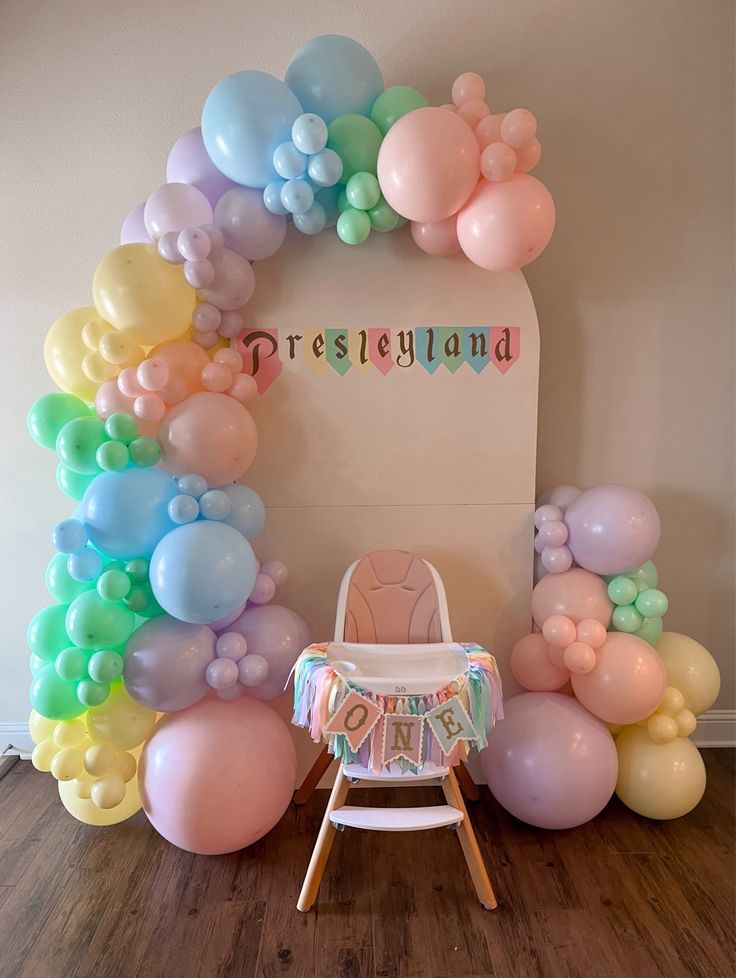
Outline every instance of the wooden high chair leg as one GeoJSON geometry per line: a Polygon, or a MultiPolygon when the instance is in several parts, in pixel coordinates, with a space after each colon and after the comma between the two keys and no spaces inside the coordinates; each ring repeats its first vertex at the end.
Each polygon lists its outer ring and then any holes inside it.
{"type": "Polygon", "coordinates": [[[480,793],[477,786],[474,782],[466,765],[462,760],[454,769],[459,786],[463,794],[468,801],[478,801],[480,797],[480,793]]]}
{"type": "Polygon", "coordinates": [[[310,769],[301,785],[296,791],[293,798],[294,805],[303,805],[307,803],[323,776],[329,768],[335,758],[334,755],[330,754],[327,746],[325,746],[310,769]]]}
{"type": "Polygon", "coordinates": [[[342,765],[340,765],[330,796],[317,839],[304,880],[297,904],[297,909],[302,912],[306,912],[310,910],[316,898],[335,835],[336,829],[330,819],[330,814],[344,804],[350,787],[350,782],[344,774],[342,765]]]}
{"type": "Polygon", "coordinates": [[[448,804],[460,810],[464,817],[457,829],[459,839],[463,852],[479,901],[485,909],[490,910],[497,908],[497,903],[485,866],[454,771],[451,769],[442,782],[443,791],[448,804]]]}

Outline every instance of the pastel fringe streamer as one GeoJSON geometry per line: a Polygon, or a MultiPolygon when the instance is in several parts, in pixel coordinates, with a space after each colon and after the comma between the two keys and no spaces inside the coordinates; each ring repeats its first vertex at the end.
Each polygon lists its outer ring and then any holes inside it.
{"type": "MultiPolygon", "coordinates": [[[[498,720],[503,718],[502,689],[500,677],[494,657],[476,644],[462,643],[467,655],[468,670],[440,689],[423,695],[397,696],[375,693],[347,680],[334,671],[327,661],[327,643],[316,643],[304,650],[294,666],[294,711],[292,723],[307,729],[315,743],[325,738],[331,752],[345,763],[359,763],[378,774],[382,766],[383,718],[379,720],[357,753],[352,750],[344,734],[325,733],[325,728],[345,697],[354,690],[377,705],[384,715],[423,715],[450,699],[457,696],[471,720],[476,736],[473,741],[459,741],[448,756],[444,754],[428,723],[424,724],[423,760],[440,764],[455,765],[467,757],[471,744],[482,750],[487,744],[487,736],[498,720]]],[[[403,758],[395,762],[403,772],[417,770],[417,766],[403,758]]]]}

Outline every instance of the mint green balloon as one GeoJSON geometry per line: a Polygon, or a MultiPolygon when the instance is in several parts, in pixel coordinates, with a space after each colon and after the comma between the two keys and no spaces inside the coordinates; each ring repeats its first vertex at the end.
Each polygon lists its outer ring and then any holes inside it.
{"type": "Polygon", "coordinates": [[[349,208],[350,205],[347,198],[345,188],[343,188],[339,193],[337,197],[336,204],[337,209],[338,213],[342,213],[349,208]]]}
{"type": "Polygon", "coordinates": [[[102,650],[94,653],[89,661],[88,668],[89,677],[94,681],[98,683],[109,683],[120,677],[123,671],[123,657],[118,653],[111,650],[102,650]]]}
{"type": "Polygon", "coordinates": [[[71,469],[63,463],[59,463],[56,470],[56,479],[59,489],[68,497],[76,501],[81,500],[88,487],[98,473],[91,475],[80,474],[71,469]]]}
{"type": "Polygon", "coordinates": [[[48,664],[37,672],[32,681],[30,691],[30,698],[33,708],[44,717],[56,720],[72,719],[84,711],[85,707],[79,700],[77,694],[77,684],[63,679],[58,674],[53,664],[48,664]]]}
{"type": "Polygon", "coordinates": [[[329,124],[327,146],[339,155],[344,165],[340,183],[346,184],[355,173],[362,172],[376,173],[378,154],[382,140],[381,132],[375,124],[365,116],[351,113],[339,116],[329,124]]]}
{"type": "Polygon", "coordinates": [[[147,603],[135,613],[144,618],[151,618],[164,613],[164,609],[159,604],[154,596],[149,582],[145,582],[138,587],[143,592],[147,603]]]}
{"type": "Polygon", "coordinates": [[[148,580],[149,568],[149,563],[147,559],[142,557],[138,557],[130,560],[125,564],[124,571],[134,582],[141,583],[148,580]]]}
{"type": "Polygon", "coordinates": [[[66,554],[56,553],[47,566],[45,580],[47,588],[52,596],[58,601],[68,605],[77,597],[94,586],[92,582],[79,582],[70,576],[67,569],[67,562],[68,558],[66,554]]]}
{"type": "Polygon", "coordinates": [[[661,637],[663,632],[662,618],[644,618],[641,626],[634,634],[653,645],[657,643],[661,637]]]}
{"type": "Polygon", "coordinates": [[[387,232],[393,230],[397,227],[399,216],[382,196],[375,206],[370,208],[368,212],[372,229],[381,232],[387,232]]]}
{"type": "Polygon", "coordinates": [[[96,453],[96,462],[101,469],[108,471],[120,471],[126,467],[130,459],[128,448],[122,441],[107,441],[100,445],[96,453]]]}
{"type": "Polygon", "coordinates": [[[658,584],[658,571],[653,561],[648,560],[633,571],[627,575],[635,580],[639,586],[640,590],[651,588],[656,588],[658,584]]]}
{"type": "Polygon", "coordinates": [[[629,633],[635,633],[641,626],[643,622],[643,618],[632,605],[622,605],[614,608],[612,616],[612,623],[614,628],[619,631],[629,633]]]}
{"type": "Polygon", "coordinates": [[[635,601],[635,609],[645,618],[660,618],[668,611],[668,600],[666,595],[661,590],[650,588],[640,592],[635,601]]]}
{"type": "Polygon", "coordinates": [[[57,438],[56,449],[62,463],[75,472],[86,475],[94,475],[100,471],[96,458],[97,449],[106,439],[104,424],[100,419],[95,416],[88,415],[68,422],[62,428],[57,438]]]}
{"type": "Polygon", "coordinates": [[[87,675],[88,664],[90,657],[89,653],[75,646],[72,646],[60,651],[56,657],[54,663],[56,671],[61,678],[67,681],[73,682],[77,682],[82,679],[87,675]]]}
{"type": "Polygon", "coordinates": [[[388,88],[376,99],[371,111],[371,119],[384,136],[397,120],[409,112],[429,105],[427,99],[417,90],[408,86],[399,85],[388,88]]]}
{"type": "Polygon", "coordinates": [[[90,708],[101,705],[109,697],[109,685],[106,683],[100,683],[90,679],[84,679],[78,685],[76,693],[79,700],[85,707],[90,708]]]}
{"type": "Polygon", "coordinates": [[[122,412],[117,412],[110,415],[105,422],[105,429],[107,434],[110,439],[121,442],[127,445],[135,439],[138,435],[137,426],[134,418],[127,414],[122,412]]]}
{"type": "Polygon", "coordinates": [[[32,653],[29,658],[29,664],[31,675],[34,676],[49,663],[47,661],[32,653]]]}
{"type": "Polygon", "coordinates": [[[76,598],[69,607],[66,617],[66,626],[69,637],[76,646],[94,651],[120,645],[127,641],[135,626],[135,618],[131,611],[122,604],[105,601],[95,590],[90,590],[76,598]]]}
{"type": "Polygon", "coordinates": [[[380,186],[377,177],[367,172],[360,172],[354,174],[346,184],[345,191],[348,203],[353,207],[360,210],[367,211],[376,206],[381,196],[380,186]]]}
{"type": "Polygon", "coordinates": [[[75,419],[90,415],[90,410],[84,401],[68,393],[51,393],[43,396],[34,403],[27,414],[27,427],[32,438],[44,448],[54,450],[59,433],[66,423],[75,419]]]}
{"type": "Polygon", "coordinates": [[[97,581],[96,587],[98,592],[103,599],[110,602],[122,600],[129,592],[131,588],[131,582],[129,576],[121,570],[113,568],[104,572],[97,581]]]}
{"type": "Polygon", "coordinates": [[[637,597],[638,590],[635,582],[628,577],[622,576],[616,576],[608,583],[608,596],[613,603],[620,606],[631,605],[637,597]]]}
{"type": "Polygon", "coordinates": [[[159,460],[161,456],[161,451],[159,443],[154,439],[142,436],[134,439],[128,446],[131,461],[136,465],[140,467],[149,467],[155,465],[159,460]]]}
{"type": "Polygon", "coordinates": [[[60,650],[71,645],[66,628],[66,617],[69,605],[63,604],[56,604],[44,608],[36,614],[29,624],[27,632],[27,643],[32,653],[49,662],[53,660],[60,650]]]}
{"type": "Polygon", "coordinates": [[[338,235],[345,244],[355,245],[364,242],[370,234],[371,227],[370,218],[366,212],[349,207],[338,217],[336,228],[338,235]]]}

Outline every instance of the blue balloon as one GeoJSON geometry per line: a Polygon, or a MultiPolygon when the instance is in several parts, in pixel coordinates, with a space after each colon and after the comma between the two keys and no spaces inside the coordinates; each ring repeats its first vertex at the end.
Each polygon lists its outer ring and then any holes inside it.
{"type": "Polygon", "coordinates": [[[265,525],[266,515],[264,504],[256,492],[246,485],[234,484],[221,487],[221,491],[229,496],[231,503],[231,514],[225,518],[225,522],[234,528],[248,540],[254,539],[262,530],[265,525]]]}
{"type": "Polygon", "coordinates": [[[300,179],[291,179],[284,184],[281,190],[281,202],[288,212],[295,214],[300,214],[304,213],[310,209],[314,201],[314,192],[311,186],[306,180],[300,179]]]}
{"type": "Polygon", "coordinates": [[[320,187],[330,187],[338,183],[343,171],[343,164],[339,155],[333,149],[324,149],[309,158],[308,169],[308,174],[311,180],[320,187]]]}
{"type": "Polygon", "coordinates": [[[296,52],[287,69],[285,81],[301,103],[305,113],[316,113],[328,124],[343,113],[356,113],[369,116],[373,104],[385,87],[379,67],[368,51],[354,40],[340,35],[323,35],[310,40],[296,52]]]}
{"type": "Polygon", "coordinates": [[[218,83],[208,96],[203,109],[201,126],[204,145],[214,165],[231,180],[248,187],[263,188],[277,176],[273,164],[273,154],[278,145],[290,139],[293,122],[303,113],[298,99],[283,82],[269,74],[257,71],[241,71],[227,77],[218,83]]]}
{"type": "Polygon", "coordinates": [[[91,541],[98,550],[114,558],[150,557],[161,538],[176,526],[168,516],[168,504],[178,492],[176,481],[159,468],[131,468],[116,472],[110,471],[98,475],[89,486],[79,507],[80,515],[91,541]]]}
{"type": "Polygon", "coordinates": [[[206,492],[208,487],[206,481],[201,475],[194,473],[189,473],[178,478],[177,483],[180,492],[198,499],[206,492]]]}
{"type": "Polygon", "coordinates": [[[292,128],[292,141],[298,150],[307,155],[313,155],[325,148],[328,138],[328,128],[326,123],[318,116],[312,113],[305,113],[296,120],[292,128]]]}
{"type": "Polygon", "coordinates": [[[286,180],[298,178],[305,174],[307,166],[307,157],[299,151],[292,141],[282,143],[278,145],[273,155],[273,162],[276,172],[286,180]]]}
{"type": "Polygon", "coordinates": [[[88,536],[83,524],[79,520],[71,518],[57,523],[52,532],[52,543],[56,550],[64,554],[72,554],[80,552],[85,548],[88,541],[88,536]]]}
{"type": "Polygon", "coordinates": [[[173,617],[189,623],[206,624],[230,615],[243,605],[254,586],[257,574],[256,558],[250,545],[244,537],[231,526],[216,521],[196,521],[176,528],[164,537],[154,551],[149,570],[150,582],[155,598],[164,610],[173,617]]]}
{"type": "Polygon", "coordinates": [[[70,576],[76,581],[82,583],[94,581],[100,574],[103,568],[103,561],[102,557],[96,550],[89,548],[85,549],[70,555],[67,561],[67,569],[70,576]]]}
{"type": "Polygon", "coordinates": [[[326,224],[326,214],[324,208],[316,199],[309,210],[303,213],[295,213],[293,217],[294,226],[301,232],[308,235],[316,234],[323,230],[326,224]]]}
{"type": "Polygon", "coordinates": [[[276,215],[285,215],[289,213],[281,201],[281,190],[285,185],[286,181],[279,179],[270,182],[265,188],[263,194],[264,205],[269,212],[276,215]]]}

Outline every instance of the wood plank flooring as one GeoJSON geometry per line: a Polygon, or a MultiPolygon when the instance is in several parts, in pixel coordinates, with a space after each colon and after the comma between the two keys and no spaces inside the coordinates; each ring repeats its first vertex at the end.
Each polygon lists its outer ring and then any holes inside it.
{"type": "MultiPolygon", "coordinates": [[[[485,913],[476,902],[455,834],[447,830],[412,834],[381,834],[353,831],[338,834],[315,909],[304,916],[294,906],[327,796],[318,791],[304,808],[291,807],[275,831],[249,849],[224,857],[199,857],[178,850],[159,837],[141,813],[116,828],[96,829],[76,823],[62,808],[53,779],[22,761],[0,783],[0,978],[352,978],[734,978],[734,752],[720,749],[704,751],[709,780],[706,796],[695,812],[675,822],[655,823],[639,818],[614,800],[597,820],[573,831],[553,833],[526,827],[499,809],[485,788],[470,812],[499,902],[499,910],[485,913]]],[[[440,802],[439,788],[382,790],[382,802],[404,805],[440,802]]],[[[377,803],[377,794],[351,791],[350,804],[377,803]]]]}

